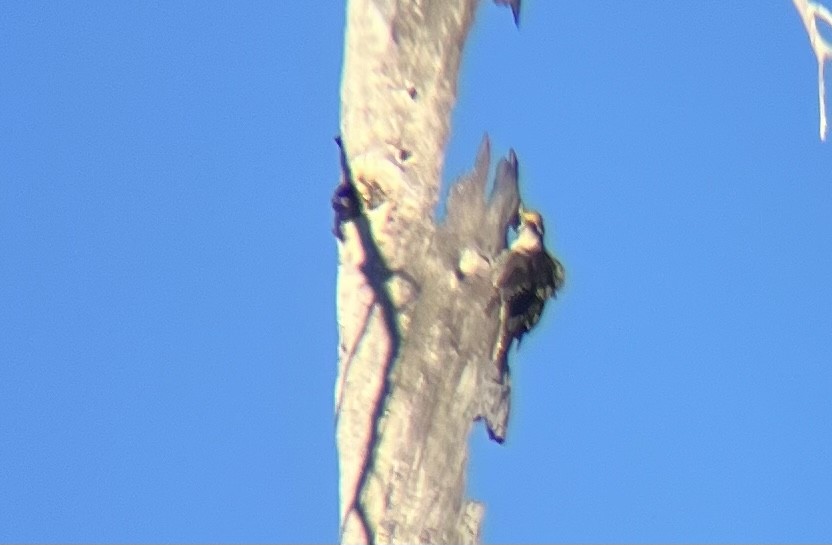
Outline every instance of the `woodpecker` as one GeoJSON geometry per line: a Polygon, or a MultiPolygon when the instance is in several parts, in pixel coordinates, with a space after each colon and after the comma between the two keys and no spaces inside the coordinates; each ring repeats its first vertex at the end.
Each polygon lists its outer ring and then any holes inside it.
{"type": "Polygon", "coordinates": [[[543,220],[539,212],[523,209],[522,204],[518,212],[519,224],[516,237],[496,269],[493,278],[493,283],[496,293],[493,302],[499,301],[500,332],[493,351],[492,357],[501,375],[505,367],[507,353],[513,340],[517,339],[519,345],[522,337],[538,323],[547,300],[555,297],[558,291],[564,285],[565,273],[562,264],[548,253],[544,245],[544,229],[543,220]]]}

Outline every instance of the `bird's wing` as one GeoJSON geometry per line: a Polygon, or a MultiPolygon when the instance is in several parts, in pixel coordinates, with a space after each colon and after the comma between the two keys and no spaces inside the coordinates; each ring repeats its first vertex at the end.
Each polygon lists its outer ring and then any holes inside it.
{"type": "Polygon", "coordinates": [[[532,261],[529,256],[515,252],[509,252],[503,264],[498,270],[493,282],[495,287],[502,293],[504,298],[523,291],[529,291],[532,287],[532,261]]]}
{"type": "Polygon", "coordinates": [[[563,286],[564,280],[564,269],[560,262],[554,258],[547,252],[542,252],[533,256],[532,263],[532,275],[538,290],[538,294],[543,300],[556,296],[557,291],[563,286]]]}

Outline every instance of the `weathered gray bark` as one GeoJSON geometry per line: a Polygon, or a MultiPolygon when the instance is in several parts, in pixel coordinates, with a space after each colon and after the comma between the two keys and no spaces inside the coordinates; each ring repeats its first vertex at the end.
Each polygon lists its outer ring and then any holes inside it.
{"type": "Polygon", "coordinates": [[[498,330],[497,311],[486,307],[494,294],[489,271],[505,247],[506,226],[514,219],[518,205],[516,160],[512,154],[499,164],[491,198],[484,198],[490,151],[485,138],[472,173],[452,188],[445,221],[438,225],[432,214],[438,201],[441,171],[463,46],[477,6],[477,0],[349,0],[342,90],[341,130],[343,153],[342,209],[339,220],[339,269],[337,294],[340,343],[336,397],[337,439],[340,467],[341,543],[477,543],[484,507],[464,498],[469,434],[476,419],[485,419],[492,437],[503,440],[510,401],[508,377],[491,364],[491,353],[498,330]]]}

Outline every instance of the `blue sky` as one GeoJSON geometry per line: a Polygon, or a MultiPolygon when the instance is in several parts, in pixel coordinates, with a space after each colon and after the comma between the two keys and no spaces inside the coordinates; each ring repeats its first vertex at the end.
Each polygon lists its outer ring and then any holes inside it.
{"type": "MultiPolygon", "coordinates": [[[[344,11],[340,3],[9,3],[0,12],[0,123],[5,133],[0,154],[0,541],[334,541],[337,537],[337,469],[332,412],[337,343],[334,304],[336,254],[328,200],[339,175],[336,150],[344,11]]],[[[490,133],[495,154],[518,150],[525,200],[546,215],[548,241],[567,266],[569,285],[513,360],[513,414],[506,445],[489,443],[480,429],[472,437],[470,494],[487,503],[484,541],[686,541],[828,541],[832,539],[832,237],[832,148],[818,141],[815,61],[792,3],[576,3],[527,0],[519,33],[508,11],[483,2],[466,52],[445,169],[446,182],[469,168],[483,131],[490,133]]]]}

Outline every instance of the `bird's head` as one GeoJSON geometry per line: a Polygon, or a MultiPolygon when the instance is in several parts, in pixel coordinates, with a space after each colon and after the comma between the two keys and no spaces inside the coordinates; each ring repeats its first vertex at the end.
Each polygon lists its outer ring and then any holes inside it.
{"type": "Polygon", "coordinates": [[[521,228],[526,227],[533,229],[542,239],[544,233],[544,226],[542,217],[538,212],[531,210],[527,210],[521,205],[518,213],[519,213],[521,228]]]}

